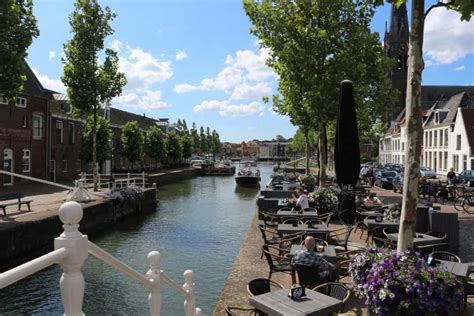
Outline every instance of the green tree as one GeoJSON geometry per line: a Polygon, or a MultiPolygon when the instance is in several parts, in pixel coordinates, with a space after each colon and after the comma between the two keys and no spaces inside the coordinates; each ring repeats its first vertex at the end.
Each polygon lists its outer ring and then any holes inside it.
{"type": "MultiPolygon", "coordinates": [[[[113,137],[113,132],[109,124],[108,120],[101,116],[98,116],[96,121],[97,131],[97,164],[102,165],[106,160],[111,159],[111,146],[110,142],[113,137]]],[[[92,146],[93,142],[93,118],[91,114],[87,119],[83,135],[82,148],[83,156],[86,162],[92,162],[93,160],[92,146]]]]}
{"type": "MultiPolygon", "coordinates": [[[[300,153],[306,153],[306,143],[305,136],[301,128],[297,128],[299,129],[296,131],[291,143],[291,149],[300,153]]],[[[316,149],[318,142],[318,136],[315,131],[311,130],[310,132],[309,130],[309,140],[310,152],[314,152],[316,149]]]]}
{"type": "MultiPolygon", "coordinates": [[[[408,72],[406,98],[406,112],[407,141],[405,151],[405,166],[401,217],[397,250],[402,251],[408,248],[413,248],[413,238],[416,227],[416,213],[418,197],[419,172],[423,133],[422,123],[421,96],[421,82],[424,65],[423,58],[423,45],[424,23],[426,15],[433,9],[437,7],[446,7],[458,11],[462,14],[461,19],[469,21],[474,12],[474,2],[469,0],[452,0],[447,3],[440,2],[430,7],[425,14],[424,10],[425,0],[412,0],[411,13],[411,26],[409,35],[408,72]]],[[[397,0],[395,1],[389,1],[399,6],[408,0],[397,0]]],[[[382,4],[384,0],[379,0],[377,4],[382,4]]]]}
{"type": "Polygon", "coordinates": [[[145,152],[149,157],[154,158],[155,162],[155,167],[157,167],[159,162],[167,156],[166,141],[166,135],[161,129],[156,126],[153,126],[147,130],[145,141],[145,152]]]}
{"type": "Polygon", "coordinates": [[[270,58],[266,61],[280,77],[278,88],[280,95],[273,98],[273,104],[278,112],[289,116],[292,122],[300,127],[306,136],[310,130],[318,131],[319,138],[321,183],[325,184],[327,156],[327,125],[335,120],[339,95],[338,86],[343,79],[351,79],[355,85],[358,118],[365,118],[359,113],[381,114],[379,100],[385,98],[390,101],[387,75],[390,64],[384,56],[378,34],[370,32],[370,22],[375,10],[375,5],[370,1],[357,1],[339,0],[335,1],[319,0],[312,1],[244,0],[244,8],[253,25],[251,32],[258,37],[262,46],[270,49],[270,58]]]}
{"type": "Polygon", "coordinates": [[[114,33],[109,23],[116,15],[106,6],[104,11],[96,0],[76,0],[74,10],[70,16],[70,24],[73,36],[64,46],[65,56],[62,60],[64,65],[64,73],[61,79],[67,88],[68,98],[76,115],[93,115],[93,160],[94,190],[97,190],[97,131],[96,124],[98,116],[97,112],[101,105],[109,103],[112,98],[121,94],[122,88],[126,83],[125,75],[118,71],[118,58],[116,53],[110,49],[105,50],[104,64],[99,65],[99,53],[103,51],[105,38],[114,33]]]}
{"type": "Polygon", "coordinates": [[[33,14],[33,4],[32,0],[2,0],[0,4],[0,95],[9,100],[20,94],[23,88],[23,84],[26,80],[25,69],[25,60],[27,56],[27,50],[33,41],[39,34],[36,20],[33,14]]]}
{"type": "Polygon", "coordinates": [[[212,141],[212,153],[215,155],[219,153],[221,149],[222,145],[220,141],[220,138],[218,133],[214,130],[213,130],[211,135],[212,141]]]}
{"type": "Polygon", "coordinates": [[[145,138],[136,121],[128,121],[122,128],[121,140],[122,148],[122,154],[128,159],[129,163],[129,168],[133,169],[135,163],[140,161],[143,159],[144,147],[145,138]]]}
{"type": "Polygon", "coordinates": [[[209,153],[213,153],[213,140],[211,132],[209,127],[207,127],[206,130],[206,134],[205,134],[207,146],[207,152],[209,153]]]}
{"type": "Polygon", "coordinates": [[[182,145],[182,157],[185,159],[191,158],[193,153],[193,141],[190,135],[185,133],[186,134],[184,134],[180,136],[180,140],[182,145]]]}
{"type": "Polygon", "coordinates": [[[171,130],[168,134],[167,149],[168,147],[168,157],[171,161],[172,162],[178,162],[182,159],[183,155],[183,148],[180,137],[179,136],[176,132],[172,131],[171,130]]]}
{"type": "Polygon", "coordinates": [[[200,141],[200,148],[201,154],[206,154],[208,151],[208,147],[207,138],[204,129],[205,128],[201,126],[200,129],[199,137],[200,141]]]}
{"type": "Polygon", "coordinates": [[[195,153],[199,153],[200,151],[200,140],[197,128],[195,123],[193,121],[192,127],[190,131],[190,135],[192,139],[193,146],[193,150],[195,153]]]}

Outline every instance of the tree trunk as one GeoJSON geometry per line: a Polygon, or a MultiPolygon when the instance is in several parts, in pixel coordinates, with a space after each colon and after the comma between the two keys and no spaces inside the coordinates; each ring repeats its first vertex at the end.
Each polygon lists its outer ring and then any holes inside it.
{"type": "Polygon", "coordinates": [[[320,121],[319,126],[319,146],[320,158],[319,160],[320,166],[319,170],[320,174],[320,187],[325,187],[326,183],[327,175],[326,176],[327,158],[327,146],[326,127],[324,122],[320,121]]]}
{"type": "Polygon", "coordinates": [[[96,107],[94,107],[93,120],[93,189],[94,191],[98,191],[98,185],[97,187],[98,182],[97,175],[97,114],[96,107]]]}
{"type": "Polygon", "coordinates": [[[407,143],[405,151],[405,169],[403,191],[402,211],[401,216],[397,251],[402,251],[408,248],[413,248],[413,240],[416,224],[416,214],[418,195],[418,191],[420,160],[423,132],[422,126],[421,103],[421,80],[423,68],[422,50],[423,42],[424,20],[424,0],[414,0],[412,3],[412,22],[411,27],[408,66],[406,109],[407,143]]]}
{"type": "Polygon", "coordinates": [[[305,173],[307,176],[310,172],[310,146],[309,135],[309,131],[306,129],[303,130],[303,131],[305,142],[305,150],[306,158],[305,169],[305,173]]]}

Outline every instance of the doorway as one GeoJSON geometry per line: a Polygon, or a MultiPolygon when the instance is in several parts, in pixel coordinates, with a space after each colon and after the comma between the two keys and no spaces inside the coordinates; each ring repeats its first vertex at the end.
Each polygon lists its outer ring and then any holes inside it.
{"type": "MultiPolygon", "coordinates": [[[[14,166],[13,151],[14,150],[6,148],[8,149],[4,149],[4,158],[3,169],[6,171],[10,172],[14,172],[14,166]]],[[[3,185],[6,186],[12,186],[13,184],[13,176],[8,175],[4,175],[3,178],[3,185]]]]}
{"type": "Polygon", "coordinates": [[[55,160],[50,160],[49,169],[49,181],[54,182],[56,182],[56,164],[55,160]]]}

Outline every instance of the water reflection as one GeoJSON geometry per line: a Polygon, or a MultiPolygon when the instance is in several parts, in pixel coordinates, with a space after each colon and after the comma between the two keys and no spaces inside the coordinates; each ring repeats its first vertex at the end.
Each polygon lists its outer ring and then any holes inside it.
{"type": "Polygon", "coordinates": [[[234,191],[237,196],[241,199],[246,200],[254,200],[260,190],[260,187],[246,187],[236,186],[234,191]]]}

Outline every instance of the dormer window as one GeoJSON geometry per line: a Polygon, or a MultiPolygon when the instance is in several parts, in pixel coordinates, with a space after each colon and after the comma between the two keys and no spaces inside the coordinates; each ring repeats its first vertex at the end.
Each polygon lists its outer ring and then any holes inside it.
{"type": "Polygon", "coordinates": [[[447,115],[448,111],[443,110],[439,110],[435,112],[435,124],[441,124],[443,122],[447,115]]]}

